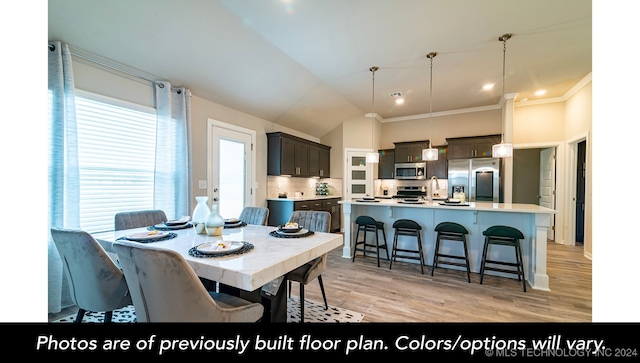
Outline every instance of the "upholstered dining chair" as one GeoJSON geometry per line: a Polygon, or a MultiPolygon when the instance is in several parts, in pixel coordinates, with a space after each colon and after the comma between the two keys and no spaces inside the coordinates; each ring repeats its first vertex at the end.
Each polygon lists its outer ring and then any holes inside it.
{"type": "Polygon", "coordinates": [[[248,224],[261,225],[266,226],[268,221],[269,213],[269,209],[265,207],[260,207],[248,206],[244,207],[239,217],[240,220],[248,224]]]}
{"type": "Polygon", "coordinates": [[[223,293],[211,292],[206,289],[192,268],[180,254],[174,251],[162,249],[150,244],[146,244],[127,241],[117,241],[113,246],[117,254],[128,282],[138,322],[256,322],[260,320],[264,311],[264,306],[260,303],[254,303],[241,298],[223,293]]]}
{"type": "Polygon", "coordinates": [[[116,231],[120,230],[151,226],[164,222],[168,220],[164,211],[162,210],[140,210],[136,211],[118,212],[114,218],[114,226],[116,231]]]}
{"type": "Polygon", "coordinates": [[[103,248],[89,233],[79,230],[56,228],[51,228],[51,235],[61,257],[63,266],[69,285],[71,298],[78,307],[78,311],[75,322],[80,324],[86,312],[104,312],[104,323],[111,323],[112,311],[133,304],[128,288],[124,273],[107,254],[103,248]]]}
{"type": "MultiPolygon", "coordinates": [[[[287,274],[287,278],[289,281],[289,296],[291,292],[292,281],[298,282],[300,287],[300,322],[304,323],[304,286],[317,278],[320,287],[325,305],[325,309],[329,309],[324,288],[321,273],[326,269],[327,257],[327,253],[295,269],[287,274]]],[[[297,223],[310,231],[319,232],[330,232],[331,222],[331,213],[324,211],[294,211],[290,217],[289,222],[297,223]]]]}

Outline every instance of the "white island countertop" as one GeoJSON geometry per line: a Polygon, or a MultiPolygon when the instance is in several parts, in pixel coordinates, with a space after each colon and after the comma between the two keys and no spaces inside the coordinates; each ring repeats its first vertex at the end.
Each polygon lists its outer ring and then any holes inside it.
{"type": "MultiPolygon", "coordinates": [[[[521,230],[525,237],[521,242],[526,279],[534,289],[549,290],[549,279],[546,269],[547,232],[552,217],[558,211],[533,204],[478,202],[468,202],[464,204],[442,205],[443,201],[423,201],[423,203],[409,204],[398,198],[388,199],[379,198],[372,201],[355,199],[338,201],[343,205],[344,235],[343,257],[352,259],[353,251],[352,238],[355,238],[355,220],[358,216],[367,215],[383,223],[389,251],[391,251],[394,234],[393,223],[399,219],[412,219],[422,226],[421,234],[426,265],[432,265],[436,236],[435,227],[442,222],[456,222],[466,227],[469,232],[467,236],[471,272],[479,273],[484,240],[483,231],[494,225],[507,225],[521,230]]],[[[491,259],[515,262],[515,256],[513,249],[506,246],[493,246],[490,252],[491,259]]],[[[447,246],[458,255],[462,253],[461,244],[447,246]]],[[[404,239],[398,245],[415,246],[415,241],[404,239]]],[[[385,257],[383,252],[380,257],[385,257]]]]}
{"type": "Polygon", "coordinates": [[[290,196],[286,198],[282,198],[276,197],[266,198],[267,201],[303,201],[318,200],[342,198],[342,196],[338,195],[308,195],[310,196],[306,196],[296,197],[290,196]]]}
{"type": "Polygon", "coordinates": [[[376,206],[404,207],[413,208],[430,208],[463,210],[486,211],[512,212],[521,213],[550,213],[555,214],[556,210],[551,209],[532,204],[506,203],[478,202],[474,202],[460,203],[460,205],[453,204],[449,205],[441,205],[442,201],[425,201],[421,204],[410,204],[402,203],[402,199],[394,198],[395,199],[381,198],[376,198],[376,201],[361,201],[357,199],[349,201],[345,200],[338,202],[341,204],[367,205],[376,206]]]}

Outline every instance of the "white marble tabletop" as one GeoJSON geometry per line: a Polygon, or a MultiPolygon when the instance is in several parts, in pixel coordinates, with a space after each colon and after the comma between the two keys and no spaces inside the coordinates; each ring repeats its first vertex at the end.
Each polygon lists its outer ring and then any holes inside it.
{"type": "MultiPolygon", "coordinates": [[[[222,237],[213,237],[196,233],[194,228],[169,231],[177,234],[177,237],[169,240],[150,242],[159,247],[170,249],[179,252],[188,262],[199,276],[247,291],[254,291],[276,278],[281,276],[311,260],[343,245],[343,236],[339,234],[315,232],[313,235],[301,238],[279,238],[268,235],[278,228],[269,226],[248,225],[240,228],[225,228],[222,237]],[[189,255],[189,249],[206,242],[216,241],[220,239],[227,241],[245,241],[251,243],[254,247],[251,251],[242,254],[214,257],[194,257],[189,255]]],[[[92,234],[107,251],[113,252],[112,244],[119,238],[132,233],[147,231],[145,227],[127,230],[115,231],[92,234]]]]}

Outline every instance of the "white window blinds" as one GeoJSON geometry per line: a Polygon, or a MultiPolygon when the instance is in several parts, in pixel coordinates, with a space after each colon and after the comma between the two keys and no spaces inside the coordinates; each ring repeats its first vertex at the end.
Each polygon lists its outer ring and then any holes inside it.
{"type": "Polygon", "coordinates": [[[153,209],[153,192],[156,136],[156,114],[155,109],[77,90],[76,97],[76,106],[78,130],[78,145],[80,176],[80,217],[81,229],[91,233],[114,230],[114,216],[116,212],[147,209],[153,209]]]}

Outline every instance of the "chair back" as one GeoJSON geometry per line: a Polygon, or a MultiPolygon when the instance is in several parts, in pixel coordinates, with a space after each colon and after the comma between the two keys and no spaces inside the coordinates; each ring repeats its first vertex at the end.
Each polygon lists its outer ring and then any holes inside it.
{"type": "Polygon", "coordinates": [[[132,302],[124,274],[109,256],[102,246],[88,233],[83,231],[58,228],[51,228],[51,234],[56,247],[60,255],[65,273],[69,282],[70,292],[73,302],[81,309],[97,312],[110,311],[130,305],[132,302]]]}
{"type": "Polygon", "coordinates": [[[290,217],[289,222],[297,223],[310,231],[318,232],[322,232],[329,233],[331,225],[331,213],[326,211],[293,211],[290,217]]]}
{"type": "Polygon", "coordinates": [[[248,206],[243,209],[239,217],[240,220],[248,224],[258,225],[262,225],[266,226],[268,221],[269,213],[269,209],[265,207],[258,207],[248,206]]]}
{"type": "Polygon", "coordinates": [[[261,318],[264,310],[263,304],[253,303],[228,295],[208,292],[199,278],[191,267],[181,255],[177,252],[156,247],[152,245],[127,241],[117,241],[114,246],[130,287],[131,294],[138,322],[256,322],[261,318]],[[220,297],[217,302],[215,297],[220,297]]]}
{"type": "Polygon", "coordinates": [[[164,222],[168,220],[164,211],[162,210],[140,210],[136,211],[120,212],[115,215],[114,220],[114,226],[116,231],[121,230],[128,229],[151,226],[164,222]]]}

